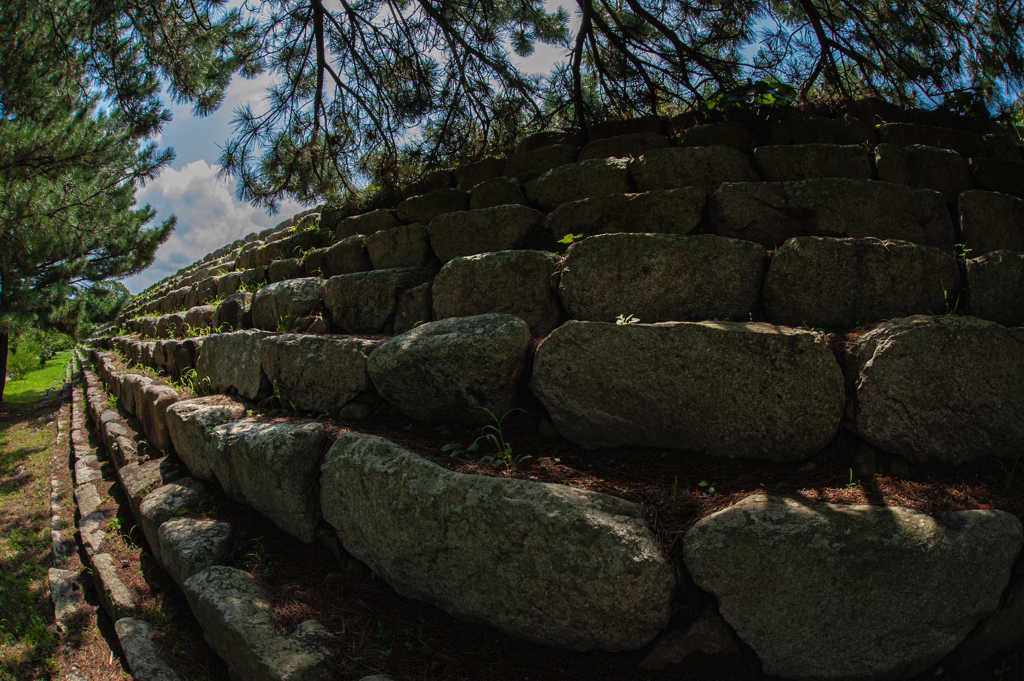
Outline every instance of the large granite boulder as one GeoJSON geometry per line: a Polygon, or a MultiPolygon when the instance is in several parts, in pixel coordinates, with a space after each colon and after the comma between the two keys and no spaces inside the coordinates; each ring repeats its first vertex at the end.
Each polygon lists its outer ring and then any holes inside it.
{"type": "Polygon", "coordinates": [[[454,171],[454,179],[455,185],[465,190],[470,190],[480,184],[503,176],[507,158],[486,158],[481,160],[458,167],[454,171]]]}
{"type": "Polygon", "coordinates": [[[556,242],[562,240],[568,234],[588,236],[625,232],[640,233],[659,233],[685,235],[697,227],[701,220],[706,198],[705,191],[692,187],[685,187],[677,189],[601,196],[563,204],[551,212],[544,221],[544,227],[556,242]]]}
{"type": "Polygon", "coordinates": [[[811,144],[854,145],[862,146],[866,143],[871,146],[877,144],[878,136],[874,127],[858,119],[846,117],[837,119],[813,118],[806,118],[799,116],[791,116],[770,122],[769,128],[773,145],[804,145],[811,144]]]}
{"type": "Polygon", "coordinates": [[[226,495],[233,501],[249,506],[266,517],[283,530],[304,542],[313,542],[320,515],[317,499],[309,494],[309,484],[329,442],[323,425],[317,421],[299,420],[271,423],[249,418],[215,427],[210,436],[211,466],[226,495]]]}
{"type": "Polygon", "coordinates": [[[430,246],[428,227],[423,224],[409,224],[389,230],[380,231],[365,238],[366,251],[374,270],[403,268],[426,267],[436,266],[437,260],[430,246]]]}
{"type": "Polygon", "coordinates": [[[356,235],[369,235],[380,231],[394,228],[400,226],[401,222],[397,219],[392,211],[387,209],[379,209],[361,215],[348,217],[340,221],[336,230],[334,237],[336,243],[356,235]]]}
{"type": "Polygon", "coordinates": [[[866,148],[859,145],[813,144],[799,144],[797,145],[765,145],[757,147],[754,151],[754,157],[759,171],[764,180],[772,182],[789,181],[799,181],[818,178],[845,178],[867,180],[873,179],[873,170],[870,157],[866,148]]]}
{"type": "Polygon", "coordinates": [[[621,233],[596,236],[573,243],[567,253],[562,267],[559,291],[562,303],[572,319],[613,322],[620,316],[630,316],[649,323],[668,321],[701,321],[713,318],[747,322],[757,307],[769,258],[764,248],[753,243],[709,235],[690,236],[621,233]]]}
{"type": "Polygon", "coordinates": [[[961,192],[970,189],[971,180],[967,165],[963,158],[955,151],[920,145],[913,145],[904,147],[887,144],[879,144],[874,151],[879,181],[935,190],[943,194],[947,201],[955,201],[961,192]]]}
{"type": "Polygon", "coordinates": [[[697,187],[710,194],[716,191],[723,182],[758,182],[760,178],[756,174],[748,157],[737,149],[724,146],[702,146],[669,148],[651,151],[631,163],[630,169],[639,191],[662,190],[683,187],[697,187]]]}
{"type": "Polygon", "coordinates": [[[178,401],[179,397],[178,393],[168,386],[151,383],[143,389],[141,395],[142,399],[136,405],[137,415],[150,446],[161,451],[167,451],[174,448],[167,427],[166,413],[168,408],[178,401]]]}
{"type": "Polygon", "coordinates": [[[419,223],[426,224],[441,214],[469,210],[469,195],[465,190],[454,188],[436,190],[420,196],[410,197],[399,204],[396,209],[396,213],[400,221],[407,223],[419,223]]]}
{"type": "Polygon", "coordinates": [[[891,320],[847,342],[840,357],[847,383],[847,402],[844,426],[875,447],[917,463],[932,462],[959,464],[985,457],[1017,457],[1024,446],[1024,346],[1024,328],[1007,329],[995,323],[970,317],[942,316],[915,316],[891,320]]]}
{"type": "Polygon", "coordinates": [[[504,170],[504,175],[526,183],[557,167],[576,162],[579,152],[579,147],[572,144],[549,144],[538,148],[520,151],[517,147],[516,153],[509,158],[504,170]]]}
{"type": "Polygon", "coordinates": [[[967,284],[970,291],[971,310],[975,316],[997,322],[1005,326],[1024,326],[1024,252],[1014,252],[1002,250],[988,253],[982,256],[966,260],[967,284]]]}
{"type": "Polygon", "coordinates": [[[362,393],[374,389],[366,367],[368,356],[380,342],[353,338],[291,334],[266,337],[260,345],[260,355],[263,368],[283,406],[302,411],[337,413],[343,406],[362,393]]]}
{"type": "Polygon", "coordinates": [[[796,461],[812,457],[832,439],[839,428],[844,402],[843,375],[820,334],[760,323],[707,322],[695,323],[626,324],[568,321],[542,341],[536,352],[530,388],[546,408],[559,434],[585,448],[628,446],[664,447],[726,458],[766,458],[777,462],[796,461]]]}
{"type": "Polygon", "coordinates": [[[297,319],[309,315],[321,302],[324,292],[324,281],[318,278],[303,278],[282,281],[265,286],[256,293],[252,306],[252,321],[256,328],[272,331],[286,329],[290,329],[297,319]]]}
{"type": "Polygon", "coordinates": [[[366,242],[369,237],[361,234],[356,234],[340,241],[327,248],[317,250],[307,256],[306,263],[306,277],[315,276],[326,279],[335,276],[372,270],[373,266],[367,254],[366,242]]]}
{"type": "Polygon", "coordinates": [[[527,201],[521,184],[517,179],[506,177],[497,177],[481,183],[473,188],[470,192],[470,210],[477,210],[502,205],[526,205],[527,201]]]}
{"type": "Polygon", "coordinates": [[[832,328],[847,328],[891,318],[920,314],[942,314],[957,307],[961,292],[959,265],[953,256],[938,249],[902,241],[869,238],[841,239],[808,236],[790,239],[774,252],[764,284],[764,304],[767,319],[777,324],[832,328]]]}
{"type": "Polygon", "coordinates": [[[212,395],[176,402],[167,409],[166,415],[167,428],[176,453],[188,469],[194,478],[209,482],[215,479],[209,458],[208,446],[213,427],[245,417],[246,411],[245,403],[226,395],[212,395]]]}
{"type": "Polygon", "coordinates": [[[327,281],[324,296],[324,306],[330,313],[334,324],[350,333],[379,333],[389,331],[393,326],[400,295],[405,291],[433,278],[437,271],[429,268],[398,268],[335,276],[327,281]]]}
{"type": "Polygon", "coordinates": [[[593,159],[618,158],[637,158],[650,151],[671,147],[668,137],[656,133],[648,132],[639,132],[592,140],[580,150],[578,161],[593,159]]]}
{"type": "Polygon", "coordinates": [[[547,646],[580,650],[628,650],[645,646],[669,620],[675,578],[638,504],[594,492],[558,485],[451,472],[380,437],[344,432],[329,451],[322,466],[321,507],[347,551],[368,565],[403,596],[425,601],[461,618],[485,623],[510,635],[547,646]]]}
{"type": "Polygon", "coordinates": [[[544,217],[544,213],[522,205],[501,205],[494,207],[439,216],[428,225],[432,248],[443,264],[455,257],[522,248],[529,237],[533,236],[544,217]]]}
{"type": "Polygon", "coordinates": [[[832,178],[791,182],[733,183],[724,185],[710,197],[708,206],[710,225],[713,232],[722,236],[753,241],[771,250],[780,246],[788,239],[799,236],[866,237],[902,240],[951,252],[955,239],[953,226],[943,195],[934,191],[872,181],[832,178]]]}
{"type": "Polygon", "coordinates": [[[217,307],[213,321],[213,329],[219,333],[226,331],[234,331],[252,328],[252,305],[254,294],[247,291],[240,291],[226,297],[217,307]]]}
{"type": "Polygon", "coordinates": [[[526,322],[512,315],[495,313],[447,319],[422,324],[383,343],[371,354],[367,365],[372,380],[381,396],[402,413],[415,420],[484,424],[492,422],[487,410],[499,418],[514,406],[532,338],[526,322]]]}
{"type": "Polygon", "coordinates": [[[191,518],[176,518],[165,521],[158,529],[158,538],[160,553],[167,571],[179,586],[183,585],[189,578],[213,565],[219,565],[228,562],[233,546],[234,528],[230,523],[208,520],[202,520],[191,518]]]}
{"type": "Polygon", "coordinates": [[[795,499],[755,495],[698,522],[684,536],[683,555],[687,570],[698,586],[716,595],[722,615],[760,658],[765,674],[791,679],[906,679],[925,671],[947,656],[997,606],[1022,542],[1021,522],[1006,512],[977,510],[948,513],[939,519],[913,509],[879,506],[812,503],[795,499]]]}
{"type": "Polygon", "coordinates": [[[958,206],[962,238],[971,255],[977,257],[998,250],[1024,251],[1024,200],[995,192],[972,190],[959,195],[958,206]]]}
{"type": "Polygon", "coordinates": [[[160,526],[165,522],[198,506],[207,492],[207,487],[200,481],[185,477],[157,488],[143,497],[139,506],[138,518],[148,544],[158,563],[163,564],[158,533],[160,526]]]}
{"type": "Polygon", "coordinates": [[[265,331],[245,330],[231,333],[215,334],[206,338],[196,362],[197,381],[200,388],[212,392],[234,393],[244,398],[254,400],[268,396],[271,386],[262,368],[259,353],[260,341],[273,334],[265,331]]]}
{"type": "Polygon", "coordinates": [[[1024,643],[1024,568],[1018,567],[1017,573],[1005,591],[998,609],[982,622],[970,635],[958,649],[959,667],[964,668],[973,666],[989,658],[1000,651],[1012,651],[1024,643]]]}
{"type": "Polygon", "coordinates": [[[548,171],[525,185],[527,198],[542,211],[551,211],[560,204],[608,194],[628,193],[635,189],[629,170],[629,158],[602,158],[587,160],[561,166],[548,171]]]}
{"type": "Polygon", "coordinates": [[[333,677],[327,665],[330,652],[325,643],[331,634],[313,619],[302,622],[290,636],[275,637],[270,601],[255,578],[240,569],[224,566],[212,566],[188,578],[184,585],[185,596],[211,647],[223,659],[239,678],[249,681],[329,681],[333,677]]]}
{"type": "Polygon", "coordinates": [[[880,126],[879,131],[880,140],[885,143],[902,146],[920,145],[952,150],[960,154],[964,159],[984,157],[987,153],[981,136],[970,131],[911,123],[888,123],[880,126]]]}
{"type": "Polygon", "coordinates": [[[969,162],[970,171],[976,186],[981,189],[1005,194],[1024,199],[1024,167],[1020,162],[993,158],[971,158],[969,162]]]}
{"type": "Polygon", "coordinates": [[[544,251],[523,250],[519,251],[504,251],[451,259],[441,270],[432,284],[433,319],[471,316],[494,312],[514,315],[524,320],[530,327],[531,334],[535,336],[546,335],[560,323],[561,309],[558,299],[555,273],[559,257],[544,251]]]}

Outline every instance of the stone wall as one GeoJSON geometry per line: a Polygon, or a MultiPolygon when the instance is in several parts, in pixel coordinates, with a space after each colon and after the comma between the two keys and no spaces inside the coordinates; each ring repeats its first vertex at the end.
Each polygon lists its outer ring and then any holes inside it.
{"type": "MultiPolygon", "coordinates": [[[[845,428],[879,450],[919,465],[958,465],[993,457],[1012,459],[1024,449],[1024,159],[1007,137],[903,123],[871,126],[855,119],[789,119],[754,128],[734,123],[708,124],[666,137],[646,121],[590,142],[549,132],[525,139],[509,159],[491,159],[429,176],[415,194],[393,207],[338,220],[328,212],[310,213],[217,252],[137,299],[126,335],[96,341],[137,363],[183,377],[213,396],[187,400],[137,374],[116,372],[109,355],[93,355],[104,384],[141,423],[154,446],[177,453],[196,485],[219,485],[230,499],[250,506],[301,541],[313,542],[320,523],[400,593],[527,640],[574,650],[630,650],[650,644],[667,624],[680,570],[718,601],[691,625],[734,634],[758,655],[766,673],[788,678],[898,678],[923,672],[956,649],[975,662],[996,650],[992,631],[1024,639],[1015,607],[1023,584],[1010,578],[1023,539],[1019,520],[1002,511],[963,511],[938,520],[910,509],[812,504],[759,495],[709,517],[686,533],[681,566],[663,556],[635,503],[554,484],[454,474],[382,438],[350,432],[332,441],[319,420],[296,418],[271,424],[245,417],[246,407],[264,402],[358,421],[384,401],[416,422],[483,424],[534,395],[557,434],[585,449],[641,445],[712,457],[761,459],[769,466],[808,460],[845,428]],[[791,612],[808,630],[762,626],[780,611],[791,612]],[[490,574],[486,581],[451,577],[490,574]]],[[[205,608],[198,600],[219,573],[212,569],[181,581],[197,614],[205,608]]],[[[159,517],[146,534],[163,541],[159,517]]]]}

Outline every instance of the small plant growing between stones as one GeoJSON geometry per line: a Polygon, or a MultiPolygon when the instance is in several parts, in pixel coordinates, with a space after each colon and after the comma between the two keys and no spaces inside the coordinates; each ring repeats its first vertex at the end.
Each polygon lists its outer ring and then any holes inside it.
{"type": "Polygon", "coordinates": [[[117,408],[119,399],[116,395],[108,394],[106,399],[106,403],[112,408],[117,408]]]}
{"type": "Polygon", "coordinates": [[[263,544],[263,537],[257,537],[252,541],[253,547],[244,557],[244,565],[247,570],[252,573],[260,573],[269,578],[273,575],[272,561],[263,544]]]}
{"type": "Polygon", "coordinates": [[[503,422],[510,414],[517,411],[527,413],[523,409],[515,408],[508,411],[499,419],[490,409],[482,408],[494,420],[495,424],[483,426],[480,435],[463,451],[458,444],[453,443],[442,446],[442,451],[448,451],[453,458],[465,452],[468,456],[472,453],[479,451],[481,439],[489,442],[498,448],[498,453],[487,457],[490,466],[497,467],[503,464],[507,471],[516,471],[519,465],[532,457],[528,455],[513,456],[511,443],[506,441],[502,430],[503,422]]]}
{"type": "MultiPolygon", "coordinates": [[[[679,497],[678,476],[675,476],[673,484],[671,488],[671,494],[666,487],[662,488],[666,499],[669,503],[670,511],[674,513],[678,509],[679,503],[679,497]]],[[[689,491],[689,486],[683,489],[684,493],[689,491]]]]}
{"type": "Polygon", "coordinates": [[[277,332],[281,333],[285,333],[289,331],[289,323],[290,315],[283,315],[277,322],[277,332]]]}
{"type": "Polygon", "coordinates": [[[617,316],[615,323],[618,325],[627,325],[636,323],[640,322],[640,319],[635,317],[631,314],[627,315],[621,314],[617,316]]]}
{"type": "Polygon", "coordinates": [[[962,243],[958,243],[953,245],[953,254],[956,259],[961,262],[965,261],[972,249],[968,248],[966,244],[962,243]]]}
{"type": "Polygon", "coordinates": [[[1004,476],[1004,491],[1009,492],[1015,480],[1018,469],[1024,474],[1024,461],[1022,461],[1022,455],[1018,455],[1011,466],[1007,466],[1005,462],[998,458],[995,459],[996,464],[1003,470],[1004,476]]]}
{"type": "Polygon", "coordinates": [[[710,496],[714,496],[717,492],[716,487],[716,483],[703,480],[697,485],[700,487],[705,488],[706,493],[710,496]]]}

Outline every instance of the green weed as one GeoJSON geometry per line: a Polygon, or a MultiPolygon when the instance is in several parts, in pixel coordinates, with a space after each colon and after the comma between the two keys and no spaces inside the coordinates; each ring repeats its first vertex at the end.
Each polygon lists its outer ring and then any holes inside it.
{"type": "Polygon", "coordinates": [[[450,456],[454,457],[464,453],[468,455],[479,451],[481,440],[491,443],[498,449],[498,453],[488,457],[489,464],[493,467],[504,465],[507,471],[516,471],[519,465],[532,457],[528,455],[513,456],[511,443],[506,441],[502,428],[505,419],[512,413],[516,411],[526,413],[523,409],[515,408],[508,411],[499,419],[490,409],[482,408],[496,424],[483,426],[480,435],[463,451],[458,444],[447,444],[441,447],[442,451],[450,452],[450,456]]]}

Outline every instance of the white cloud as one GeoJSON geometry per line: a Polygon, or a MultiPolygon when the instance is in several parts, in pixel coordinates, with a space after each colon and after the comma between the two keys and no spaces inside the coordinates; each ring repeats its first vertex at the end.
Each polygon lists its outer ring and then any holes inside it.
{"type": "Polygon", "coordinates": [[[261,210],[238,200],[234,194],[234,181],[217,177],[219,166],[208,164],[204,159],[186,164],[179,170],[166,168],[158,178],[136,191],[136,201],[140,206],[148,204],[157,210],[157,220],[162,220],[172,214],[177,215],[177,226],[168,240],[159,248],[153,265],[143,272],[123,281],[132,293],[137,293],[160,279],[201,258],[207,254],[252,232],[270,227],[303,210],[303,205],[291,200],[283,201],[278,215],[270,216],[261,210]]]}

